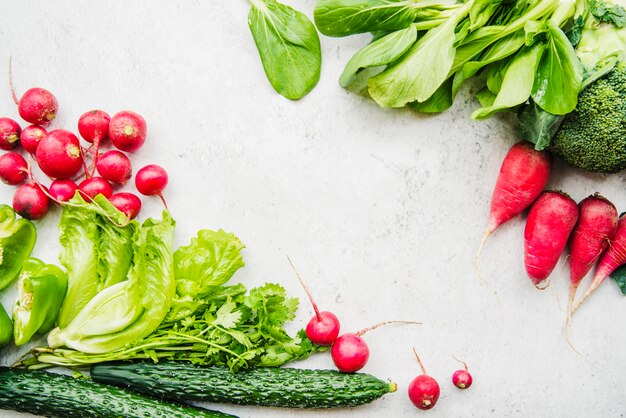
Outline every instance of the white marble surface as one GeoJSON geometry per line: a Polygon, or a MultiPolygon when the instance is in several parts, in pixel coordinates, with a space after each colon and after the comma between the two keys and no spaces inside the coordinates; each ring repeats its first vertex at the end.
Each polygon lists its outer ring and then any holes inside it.
{"type": "MultiPolygon", "coordinates": [[[[18,117],[9,92],[6,71],[11,54],[16,90],[42,85],[55,93],[61,106],[54,126],[74,129],[78,116],[88,109],[135,110],[147,118],[149,134],[146,144],[132,159],[136,166],[158,162],[169,170],[170,184],[165,193],[177,222],[177,243],[185,243],[199,228],[223,228],[234,232],[246,243],[246,266],[235,278],[251,286],[276,280],[304,301],[292,329],[304,326],[312,312],[284,257],[289,254],[311,286],[320,306],[339,315],[347,332],[387,319],[423,320],[423,326],[389,326],[366,335],[373,355],[363,371],[398,382],[400,390],[368,406],[342,411],[300,411],[222,406],[218,408],[245,417],[409,417],[423,414],[436,417],[621,417],[626,413],[623,378],[626,361],[626,302],[614,283],[605,283],[574,319],[573,341],[580,354],[568,347],[562,333],[568,273],[564,258],[553,274],[550,290],[538,292],[526,277],[522,261],[524,217],[511,221],[494,234],[483,252],[482,267],[501,301],[479,283],[474,270],[474,255],[486,223],[491,191],[504,153],[517,138],[510,120],[496,117],[482,124],[468,120],[475,103],[463,93],[451,111],[436,117],[421,117],[405,111],[384,110],[340,88],[336,82],[343,65],[366,38],[321,39],[324,60],[320,85],[300,102],[291,102],[274,93],[266,80],[247,26],[247,1],[121,1],[96,2],[4,0],[0,20],[0,114],[18,117]],[[430,374],[438,379],[443,390],[437,407],[429,412],[416,411],[406,396],[408,382],[419,372],[410,347],[417,347],[430,374]],[[476,384],[463,393],[452,386],[450,376],[457,367],[452,354],[468,361],[476,384]]],[[[567,191],[577,201],[598,190],[625,211],[624,175],[605,176],[580,173],[557,163],[549,186],[567,191]]],[[[34,253],[50,262],[56,260],[58,209],[38,224],[40,238],[34,253]]],[[[301,363],[300,367],[333,367],[329,356],[320,355],[301,363]]],[[[287,2],[311,16],[315,0],[294,0],[287,2]]],[[[146,199],[143,215],[158,215],[159,201],[146,199]]],[[[3,350],[1,363],[8,364],[18,353],[12,348],[3,350]]],[[[0,202],[11,201],[12,188],[0,186],[0,202]]],[[[11,290],[0,298],[5,305],[13,303],[11,290]]],[[[0,411],[0,416],[17,417],[21,414],[0,411]]]]}

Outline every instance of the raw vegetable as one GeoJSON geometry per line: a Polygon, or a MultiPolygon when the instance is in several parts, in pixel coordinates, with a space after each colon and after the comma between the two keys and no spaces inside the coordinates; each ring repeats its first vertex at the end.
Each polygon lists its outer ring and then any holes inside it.
{"type": "Polygon", "coordinates": [[[82,138],[87,142],[96,144],[109,137],[109,127],[111,119],[107,113],[101,110],[92,110],[81,115],[78,121],[78,130],[82,138]]]}
{"type": "Polygon", "coordinates": [[[4,117],[0,119],[0,149],[9,151],[15,149],[19,145],[20,141],[20,135],[22,131],[18,123],[12,119],[4,117]]]}
{"type": "Polygon", "coordinates": [[[116,150],[111,150],[101,155],[98,159],[96,165],[97,171],[105,180],[120,184],[124,184],[132,177],[132,168],[130,160],[124,153],[116,150]]]}
{"type": "Polygon", "coordinates": [[[526,270],[530,279],[536,287],[548,277],[556,265],[565,247],[578,218],[578,206],[569,196],[564,193],[556,191],[544,191],[532,206],[529,212],[524,233],[524,259],[526,270]]]}
{"type": "Polygon", "coordinates": [[[57,203],[62,202],[66,202],[73,198],[75,194],[78,187],[72,180],[66,179],[55,179],[51,184],[48,191],[50,195],[57,203]]]}
{"type": "Polygon", "coordinates": [[[131,193],[123,192],[112,194],[109,200],[117,209],[125,214],[128,218],[130,220],[134,219],[137,216],[141,209],[141,200],[135,195],[131,193]]]}
{"type": "Polygon", "coordinates": [[[168,182],[168,176],[166,170],[155,164],[151,164],[140,169],[135,176],[135,184],[137,189],[141,194],[149,196],[159,196],[166,208],[168,207],[162,193],[168,182]]]}
{"type": "Polygon", "coordinates": [[[49,124],[56,116],[58,109],[58,104],[54,95],[48,90],[41,88],[31,88],[25,92],[19,101],[16,100],[15,94],[13,91],[14,99],[18,107],[18,112],[23,119],[31,124],[45,126],[49,124]]]}
{"type": "Polygon", "coordinates": [[[78,189],[81,195],[87,202],[91,202],[93,198],[100,194],[107,198],[111,196],[113,192],[112,186],[106,180],[101,177],[96,176],[94,177],[90,177],[84,180],[78,184],[78,189]]]}
{"type": "Polygon", "coordinates": [[[47,133],[47,132],[44,128],[37,125],[30,125],[24,129],[20,137],[20,143],[22,146],[29,154],[34,155],[39,143],[47,133]]]}
{"type": "Polygon", "coordinates": [[[455,358],[455,359],[463,364],[464,369],[460,369],[455,371],[452,376],[452,382],[457,388],[462,389],[467,389],[472,385],[473,381],[472,375],[469,373],[468,368],[466,363],[455,358]]]}
{"type": "Polygon", "coordinates": [[[9,344],[13,335],[13,325],[11,319],[6,311],[2,305],[0,305],[0,347],[3,347],[9,344]]]}
{"type": "Polygon", "coordinates": [[[328,311],[324,311],[320,312],[306,284],[297,271],[291,260],[288,256],[288,260],[309,299],[315,312],[315,316],[308,322],[305,331],[308,338],[315,344],[325,346],[331,346],[337,338],[340,330],[340,324],[338,318],[332,313],[328,311]]]}
{"type": "Polygon", "coordinates": [[[265,73],[272,87],[280,94],[288,99],[297,100],[303,97],[313,89],[319,80],[321,68],[321,54],[319,38],[314,25],[304,14],[275,0],[250,0],[251,8],[248,18],[248,24],[261,59],[265,73]]]}
{"type": "Polygon", "coordinates": [[[176,405],[133,393],[111,386],[94,383],[84,378],[75,378],[58,374],[11,369],[2,366],[0,370],[0,408],[35,414],[49,417],[102,418],[118,417],[133,418],[150,418],[154,417],[183,418],[201,417],[214,418],[233,418],[233,416],[219,412],[188,406],[176,405]]]}
{"type": "Polygon", "coordinates": [[[42,171],[51,178],[69,178],[75,175],[81,168],[83,164],[83,159],[79,141],[77,137],[72,133],[63,129],[58,129],[49,132],[39,143],[35,154],[37,163],[42,171]]]}
{"type": "Polygon", "coordinates": [[[278,368],[258,368],[232,373],[225,367],[201,367],[186,363],[167,362],[158,364],[134,363],[114,365],[98,365],[91,368],[91,376],[95,381],[119,386],[143,393],[174,400],[219,402],[250,405],[297,408],[327,408],[354,407],[371,402],[388,393],[396,391],[396,384],[384,381],[367,374],[346,374],[328,370],[317,370],[278,368]]]}
{"type": "Polygon", "coordinates": [[[31,220],[37,220],[42,218],[48,212],[50,204],[50,199],[44,191],[43,186],[28,183],[30,184],[21,184],[16,190],[12,201],[12,205],[16,213],[17,213],[24,218],[31,220]]]}
{"type": "Polygon", "coordinates": [[[24,182],[28,177],[28,166],[26,160],[21,155],[16,152],[9,152],[0,156],[0,180],[6,184],[11,185],[18,185],[24,182]]]}
{"type": "Polygon", "coordinates": [[[95,204],[87,204],[80,195],[76,194],[63,209],[59,225],[61,250],[59,258],[68,275],[68,291],[57,322],[60,328],[65,328],[96,294],[108,287],[125,280],[132,261],[133,251],[133,237],[138,226],[136,222],[127,222],[126,216],[115,208],[111,203],[101,196],[94,198],[95,204]]]}
{"type": "Polygon", "coordinates": [[[131,111],[120,111],[111,118],[108,134],[112,144],[117,148],[123,151],[131,152],[135,152],[144,144],[147,134],[147,126],[144,118],[140,115],[131,111]]]}
{"type": "Polygon", "coordinates": [[[18,295],[13,308],[13,321],[14,329],[13,333],[16,345],[22,345],[28,343],[34,334],[42,335],[48,332],[53,328],[67,289],[67,276],[63,270],[53,264],[45,264],[40,259],[30,258],[23,265],[18,281],[18,295]]]}
{"type": "Polygon", "coordinates": [[[573,308],[572,315],[582,304],[604,281],[611,274],[619,267],[626,264],[626,217],[623,213],[620,217],[616,233],[613,239],[605,252],[602,256],[599,261],[591,284],[585,293],[578,301],[573,308]]]}
{"type": "Polygon", "coordinates": [[[543,190],[549,179],[551,168],[551,157],[547,152],[534,150],[532,144],[526,141],[522,141],[513,145],[507,153],[502,163],[492,196],[488,224],[481,243],[476,259],[477,269],[481,251],[487,239],[498,227],[523,211],[533,203],[543,190]]]}
{"type": "Polygon", "coordinates": [[[579,217],[571,238],[570,247],[570,290],[568,308],[568,317],[570,317],[576,292],[580,283],[607,247],[613,238],[617,230],[618,220],[618,214],[614,205],[605,198],[597,194],[588,197],[579,203],[579,217]]]}
{"type": "Polygon", "coordinates": [[[436,380],[427,374],[425,369],[417,352],[413,349],[414,353],[422,371],[422,374],[414,378],[410,383],[408,389],[408,394],[411,401],[418,409],[426,410],[432,409],[436,404],[440,395],[440,388],[436,380]]]}
{"type": "Polygon", "coordinates": [[[36,239],[36,230],[32,222],[26,219],[16,219],[16,215],[13,209],[6,205],[0,205],[0,290],[4,289],[14,281],[18,276],[23,264],[30,254],[34,247],[36,239]]]}
{"type": "Polygon", "coordinates": [[[53,329],[48,336],[48,344],[54,348],[63,346],[87,353],[101,354],[120,349],[149,335],[156,330],[167,314],[175,291],[175,284],[173,272],[173,247],[174,222],[166,210],[160,221],[148,219],[137,229],[132,240],[132,264],[125,279],[98,292],[76,315],[69,324],[53,329]]]}

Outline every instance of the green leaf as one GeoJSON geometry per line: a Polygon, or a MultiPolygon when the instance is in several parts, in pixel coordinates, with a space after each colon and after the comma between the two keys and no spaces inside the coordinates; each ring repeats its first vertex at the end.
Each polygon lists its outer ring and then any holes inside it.
{"type": "Polygon", "coordinates": [[[475,96],[476,96],[477,101],[478,100],[482,107],[488,107],[492,106],[495,101],[496,97],[497,96],[493,93],[485,86],[485,87],[478,91],[475,96]]]}
{"type": "Polygon", "coordinates": [[[610,23],[619,28],[626,26],[626,10],[621,6],[617,4],[613,5],[608,5],[604,0],[591,0],[589,9],[596,19],[601,22],[610,23]]]}
{"type": "Polygon", "coordinates": [[[409,103],[408,106],[415,111],[426,113],[439,113],[448,109],[452,106],[454,99],[454,95],[452,87],[454,79],[450,78],[441,85],[433,95],[423,102],[417,102],[409,103]]]}
{"type": "Polygon", "coordinates": [[[213,322],[214,325],[218,325],[228,329],[236,327],[239,322],[241,318],[241,312],[235,311],[237,306],[235,302],[229,297],[225,303],[219,308],[216,314],[216,318],[213,322]]]}
{"type": "Polygon", "coordinates": [[[531,97],[541,108],[555,115],[563,115],[573,111],[577,103],[578,94],[581,90],[583,77],[583,67],[565,33],[558,27],[548,20],[549,35],[547,42],[548,46],[537,71],[531,97]]]}
{"type": "Polygon", "coordinates": [[[343,87],[347,87],[353,82],[356,75],[361,69],[377,66],[386,65],[397,60],[414,44],[417,38],[417,30],[412,26],[407,27],[409,28],[393,32],[375,41],[358,51],[349,61],[339,79],[339,84],[343,87]]]}
{"type": "Polygon", "coordinates": [[[531,93],[535,76],[536,69],[544,49],[542,45],[535,45],[535,46],[522,48],[512,61],[505,73],[501,87],[492,105],[478,110],[472,114],[472,118],[476,120],[483,120],[488,118],[498,112],[518,105],[527,101],[531,93]]]}
{"type": "Polygon", "coordinates": [[[584,19],[582,16],[578,16],[574,21],[571,27],[567,30],[566,34],[571,44],[576,47],[580,41],[582,33],[584,26],[584,19]]]}
{"type": "Polygon", "coordinates": [[[626,295],[626,265],[623,265],[615,270],[611,275],[611,276],[615,281],[624,295],[626,295]]]}
{"type": "Polygon", "coordinates": [[[280,94],[289,99],[296,100],[301,98],[311,91],[319,80],[321,68],[321,54],[319,37],[313,24],[304,14],[274,0],[252,0],[252,6],[248,19],[249,26],[260,56],[267,77],[274,89],[280,94]]]}
{"type": "Polygon", "coordinates": [[[532,100],[530,103],[521,108],[518,114],[519,129],[521,137],[535,144],[535,149],[542,150],[548,147],[559,128],[564,118],[564,115],[554,115],[540,108],[532,100]]]}
{"type": "Polygon", "coordinates": [[[327,36],[341,37],[359,33],[382,31],[393,31],[405,28],[415,20],[419,9],[419,3],[412,0],[318,0],[314,12],[314,20],[320,32],[327,36]]]}
{"type": "Polygon", "coordinates": [[[455,18],[451,18],[443,24],[430,30],[417,42],[412,47],[402,59],[389,67],[385,71],[369,80],[369,94],[379,105],[387,107],[401,107],[411,102],[424,102],[436,91],[446,79],[454,61],[455,51],[454,45],[457,20],[461,18],[461,14],[455,18]]]}

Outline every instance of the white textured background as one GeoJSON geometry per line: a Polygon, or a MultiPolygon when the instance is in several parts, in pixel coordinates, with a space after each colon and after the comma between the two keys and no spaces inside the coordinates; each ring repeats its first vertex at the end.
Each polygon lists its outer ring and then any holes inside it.
{"type": "MultiPolygon", "coordinates": [[[[423,321],[423,326],[389,326],[366,335],[372,355],[364,371],[399,383],[399,390],[370,405],[351,410],[323,412],[218,406],[221,410],[245,417],[408,417],[424,414],[434,417],[618,417],[626,413],[623,376],[626,364],[626,301],[612,281],[603,285],[574,319],[573,341],[581,356],[568,347],[561,331],[567,292],[567,266],[564,260],[555,270],[550,289],[539,293],[525,276],[522,257],[523,216],[514,219],[494,234],[482,255],[483,272],[499,296],[480,285],[474,270],[474,256],[486,222],[491,193],[503,155],[517,138],[510,119],[496,118],[482,124],[468,119],[476,105],[465,93],[450,111],[437,117],[420,117],[409,112],[385,110],[340,88],[336,81],[346,61],[368,38],[321,39],[324,61],[319,86],[303,100],[293,103],[277,95],[267,83],[247,25],[247,1],[134,1],[81,2],[67,1],[3,1],[0,19],[0,114],[18,118],[8,87],[8,58],[12,55],[15,87],[20,93],[33,86],[46,87],[56,94],[61,108],[53,126],[74,129],[80,114],[95,107],[111,112],[132,109],[146,117],[149,133],[145,146],[133,158],[134,167],[158,162],[169,170],[170,184],[165,193],[177,222],[177,242],[183,245],[199,228],[223,228],[234,232],[246,243],[246,267],[235,278],[249,286],[277,280],[304,302],[292,329],[304,326],[313,313],[285,259],[288,253],[310,285],[319,304],[341,317],[344,331],[354,331],[385,319],[414,319],[423,321]],[[410,350],[416,346],[430,374],[439,380],[442,391],[438,405],[430,412],[416,411],[406,396],[408,382],[420,372],[410,350]],[[476,384],[468,391],[454,389],[449,378],[457,366],[452,353],[468,362],[476,384]]],[[[598,190],[624,211],[626,207],[623,175],[606,176],[583,174],[557,164],[549,186],[567,191],[577,201],[598,190]]],[[[58,252],[56,225],[58,208],[38,224],[39,234],[35,255],[54,263],[58,252]]],[[[318,355],[298,367],[333,367],[328,355],[318,355]]],[[[312,16],[315,0],[294,0],[286,2],[312,16]]],[[[159,201],[145,198],[143,216],[159,215],[159,201]]],[[[18,356],[14,347],[1,351],[3,365],[18,356]]],[[[0,202],[10,202],[13,188],[0,186],[0,202]]],[[[13,290],[0,297],[6,307],[13,305],[13,290]]],[[[22,414],[0,411],[0,416],[17,417],[22,414]]]]}

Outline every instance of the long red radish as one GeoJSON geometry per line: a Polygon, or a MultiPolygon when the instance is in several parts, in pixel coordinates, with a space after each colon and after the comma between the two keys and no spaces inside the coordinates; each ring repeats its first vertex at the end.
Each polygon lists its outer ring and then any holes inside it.
{"type": "Polygon", "coordinates": [[[308,287],[296,269],[293,263],[289,257],[287,257],[290,264],[307,295],[314,310],[315,314],[308,323],[305,330],[306,335],[314,344],[324,346],[331,346],[336,340],[340,330],[340,323],[336,315],[328,311],[322,311],[320,312],[314,299],[308,287]]]}
{"type": "Polygon", "coordinates": [[[581,297],[572,310],[572,315],[591,294],[595,290],[600,286],[609,275],[619,267],[626,263],[626,217],[623,213],[619,220],[617,230],[612,241],[600,259],[590,286],[582,297],[581,297]]]}
{"type": "Polygon", "coordinates": [[[568,320],[571,315],[575,294],[580,283],[587,274],[593,265],[599,258],[614,237],[618,227],[618,212],[614,205],[604,197],[597,193],[586,198],[579,203],[579,216],[570,241],[570,287],[568,309],[568,320]]]}
{"type": "Polygon", "coordinates": [[[412,403],[420,410],[428,410],[433,408],[436,404],[440,395],[440,388],[438,382],[432,377],[428,375],[415,349],[413,351],[419,364],[423,374],[416,376],[410,383],[408,389],[408,395],[412,403]]]}
{"type": "Polygon", "coordinates": [[[536,287],[548,277],[556,265],[565,247],[578,218],[578,206],[574,200],[564,193],[557,191],[544,191],[532,206],[529,212],[524,233],[524,247],[525,251],[524,258],[526,270],[530,279],[536,287]]]}
{"type": "Polygon", "coordinates": [[[522,212],[531,205],[544,189],[549,179],[552,159],[549,153],[535,150],[533,144],[527,141],[521,141],[512,146],[503,160],[492,196],[488,224],[483,236],[476,258],[476,267],[479,272],[479,258],[486,241],[491,234],[501,225],[522,212]]]}

